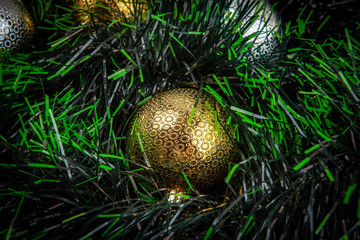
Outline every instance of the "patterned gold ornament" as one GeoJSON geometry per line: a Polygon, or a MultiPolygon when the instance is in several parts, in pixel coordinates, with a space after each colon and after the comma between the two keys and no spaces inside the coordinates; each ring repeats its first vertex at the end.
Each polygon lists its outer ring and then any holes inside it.
{"type": "Polygon", "coordinates": [[[271,6],[266,0],[233,0],[230,6],[230,13],[234,14],[239,7],[239,5],[246,1],[252,3],[256,2],[257,4],[250,12],[244,20],[245,23],[252,20],[251,18],[257,14],[257,18],[246,31],[242,37],[244,38],[249,36],[255,33],[258,35],[250,40],[254,45],[251,49],[251,56],[249,56],[249,60],[257,60],[265,57],[272,54],[278,45],[277,41],[275,37],[275,33],[280,31],[280,17],[276,11],[272,11],[271,6]]]}
{"type": "MultiPolygon", "coordinates": [[[[76,20],[82,23],[89,23],[91,20],[89,13],[89,7],[94,19],[94,20],[111,21],[120,16],[120,17],[124,16],[126,18],[130,18],[131,14],[134,10],[135,7],[132,1],[118,0],[67,0],[68,5],[70,5],[76,10],[75,17],[76,20]],[[118,13],[122,13],[119,16],[118,13]]],[[[143,6],[139,6],[144,10],[146,8],[146,4],[141,1],[135,3],[143,6]]]]}
{"type": "Polygon", "coordinates": [[[34,23],[30,14],[23,3],[19,0],[0,0],[0,49],[3,49],[7,51],[15,52],[19,50],[27,43],[31,41],[35,33],[35,27],[34,23]]]}
{"type": "Polygon", "coordinates": [[[129,150],[131,159],[146,165],[139,141],[140,138],[148,162],[151,166],[152,170],[164,179],[166,183],[166,187],[177,192],[185,192],[189,187],[183,174],[185,174],[192,186],[201,192],[209,192],[214,186],[223,181],[227,174],[228,166],[229,161],[234,157],[234,146],[233,139],[229,136],[230,132],[230,127],[226,123],[228,116],[225,110],[216,102],[211,94],[204,92],[202,93],[196,106],[194,114],[191,120],[189,120],[198,95],[200,91],[190,88],[181,88],[162,92],[156,95],[138,109],[131,121],[130,125],[130,129],[134,128],[130,136],[130,130],[127,136],[128,140],[127,147],[129,150]]]}

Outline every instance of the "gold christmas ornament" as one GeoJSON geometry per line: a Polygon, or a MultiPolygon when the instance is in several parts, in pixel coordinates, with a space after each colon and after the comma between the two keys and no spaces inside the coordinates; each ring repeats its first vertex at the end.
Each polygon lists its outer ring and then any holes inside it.
{"type": "Polygon", "coordinates": [[[248,2],[252,3],[256,2],[257,4],[250,12],[243,22],[251,21],[251,18],[257,14],[257,18],[246,31],[242,37],[244,38],[249,36],[255,33],[258,35],[250,40],[255,45],[250,49],[251,53],[250,60],[257,60],[273,53],[277,46],[277,41],[275,37],[275,33],[280,31],[280,16],[274,11],[272,11],[270,4],[265,0],[233,0],[230,6],[230,13],[234,14],[239,7],[243,2],[248,2]]]}
{"type": "MultiPolygon", "coordinates": [[[[130,18],[132,12],[134,14],[135,7],[132,1],[126,0],[128,1],[122,0],[67,0],[67,4],[72,6],[76,10],[75,17],[76,20],[82,23],[89,23],[91,20],[89,13],[89,7],[90,11],[94,17],[94,20],[111,21],[117,17],[121,17],[130,18]]],[[[135,4],[140,4],[140,7],[143,11],[147,5],[144,2],[140,1],[135,4]]]]}
{"type": "Polygon", "coordinates": [[[29,43],[32,39],[35,33],[35,26],[32,18],[30,14],[23,3],[19,0],[0,0],[0,49],[3,49],[7,51],[15,52],[21,49],[25,43],[29,43]]]}
{"type": "Polygon", "coordinates": [[[166,183],[166,187],[177,192],[186,192],[189,187],[185,177],[189,180],[192,186],[201,192],[208,192],[217,184],[223,182],[227,174],[229,161],[234,157],[234,143],[230,136],[230,126],[226,124],[228,117],[226,112],[211,94],[205,92],[201,93],[192,118],[191,114],[197,98],[200,91],[189,88],[180,88],[159,93],[141,106],[134,115],[129,126],[130,130],[127,135],[127,148],[130,154],[130,159],[150,166],[157,175],[163,177],[166,183]],[[144,153],[143,155],[141,145],[143,146],[144,153]],[[144,159],[145,154],[148,164],[144,159]]]}

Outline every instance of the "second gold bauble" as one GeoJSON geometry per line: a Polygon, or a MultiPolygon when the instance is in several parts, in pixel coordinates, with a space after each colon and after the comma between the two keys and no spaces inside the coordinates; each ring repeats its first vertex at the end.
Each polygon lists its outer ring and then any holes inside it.
{"type": "Polygon", "coordinates": [[[234,157],[234,148],[233,139],[229,136],[230,128],[226,123],[228,116],[225,110],[216,102],[211,94],[203,92],[200,97],[191,121],[189,121],[193,107],[194,107],[199,91],[195,89],[185,88],[181,88],[159,93],[140,107],[133,117],[129,126],[132,130],[132,136],[129,129],[127,145],[129,150],[131,160],[139,162],[146,165],[140,144],[139,137],[145,154],[151,167],[156,174],[165,180],[166,187],[179,192],[184,192],[190,187],[185,179],[184,174],[188,179],[191,185],[201,192],[208,192],[219,183],[223,182],[227,174],[228,166],[229,161],[234,157]],[[215,117],[215,108],[217,112],[215,117]]]}
{"type": "MultiPolygon", "coordinates": [[[[76,20],[82,23],[88,23],[92,20],[89,15],[89,7],[94,19],[94,20],[111,21],[117,17],[119,12],[125,17],[128,18],[131,16],[131,12],[134,12],[135,7],[132,1],[116,0],[67,0],[67,4],[73,7],[76,11],[75,16],[74,14],[76,20]]],[[[145,9],[145,3],[141,1],[135,4],[142,5],[140,9],[145,9]]]]}

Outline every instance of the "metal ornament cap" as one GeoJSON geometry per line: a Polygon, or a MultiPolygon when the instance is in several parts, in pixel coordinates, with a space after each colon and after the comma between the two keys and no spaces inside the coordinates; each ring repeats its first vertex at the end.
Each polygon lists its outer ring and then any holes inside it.
{"type": "Polygon", "coordinates": [[[34,36],[35,32],[35,25],[32,18],[30,14],[23,3],[19,0],[1,0],[0,3],[0,49],[3,49],[7,51],[16,52],[20,50],[23,46],[31,41],[34,36]]]}
{"type": "Polygon", "coordinates": [[[216,101],[212,95],[206,92],[202,92],[199,98],[193,116],[192,112],[199,94],[199,90],[188,88],[179,88],[159,93],[143,104],[134,115],[129,126],[130,130],[127,135],[127,147],[131,159],[151,168],[157,175],[163,178],[167,188],[172,189],[177,189],[177,192],[186,192],[190,187],[188,183],[197,190],[204,193],[209,192],[216,186],[223,181],[227,174],[228,164],[234,156],[234,144],[230,134],[231,128],[226,123],[228,115],[221,105],[216,101]],[[130,133],[133,127],[132,136],[130,133]]]}
{"type": "Polygon", "coordinates": [[[168,195],[168,202],[172,204],[180,204],[184,202],[185,198],[183,197],[182,196],[183,193],[181,192],[177,192],[177,191],[173,189],[171,190],[170,191],[168,195]]]}

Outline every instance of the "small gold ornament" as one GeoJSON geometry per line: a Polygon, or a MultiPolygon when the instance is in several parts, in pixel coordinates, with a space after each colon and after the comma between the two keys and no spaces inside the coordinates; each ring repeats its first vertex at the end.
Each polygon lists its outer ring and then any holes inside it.
{"type": "MultiPolygon", "coordinates": [[[[124,16],[125,18],[129,18],[134,11],[135,7],[132,1],[118,0],[67,0],[68,5],[70,5],[76,10],[75,17],[76,20],[83,23],[89,23],[91,20],[89,13],[89,8],[95,20],[110,21],[114,20],[116,17],[120,17],[124,16]]],[[[146,3],[140,1],[135,4],[141,4],[140,8],[144,11],[146,3]]]]}
{"type": "Polygon", "coordinates": [[[251,60],[257,60],[265,57],[272,54],[275,50],[278,44],[275,37],[275,33],[280,31],[280,17],[276,11],[272,11],[271,6],[266,0],[233,0],[230,7],[230,13],[234,14],[237,9],[238,9],[240,4],[247,1],[251,3],[257,2],[257,4],[250,12],[243,22],[251,21],[251,18],[258,14],[257,18],[246,31],[242,37],[244,38],[249,36],[255,33],[258,35],[250,40],[255,44],[251,49],[251,56],[248,58],[251,60]],[[260,7],[264,7],[261,11],[260,7]]]}
{"type": "Polygon", "coordinates": [[[32,39],[35,33],[35,26],[32,18],[30,14],[23,3],[19,0],[0,0],[0,49],[13,52],[20,50],[23,45],[29,43],[32,39]]]}
{"type": "Polygon", "coordinates": [[[189,120],[198,95],[200,91],[190,88],[180,88],[159,93],[139,108],[131,120],[129,127],[131,130],[135,123],[133,131],[129,130],[127,137],[127,149],[129,149],[130,157],[133,161],[138,161],[146,166],[139,140],[140,137],[144,152],[152,170],[164,179],[166,183],[166,187],[177,192],[186,192],[189,186],[185,179],[184,174],[194,188],[202,192],[208,192],[217,184],[223,182],[227,174],[228,166],[229,161],[234,157],[234,143],[230,136],[230,126],[226,124],[228,115],[218,102],[216,102],[211,94],[203,92],[199,98],[193,117],[189,120]]]}

